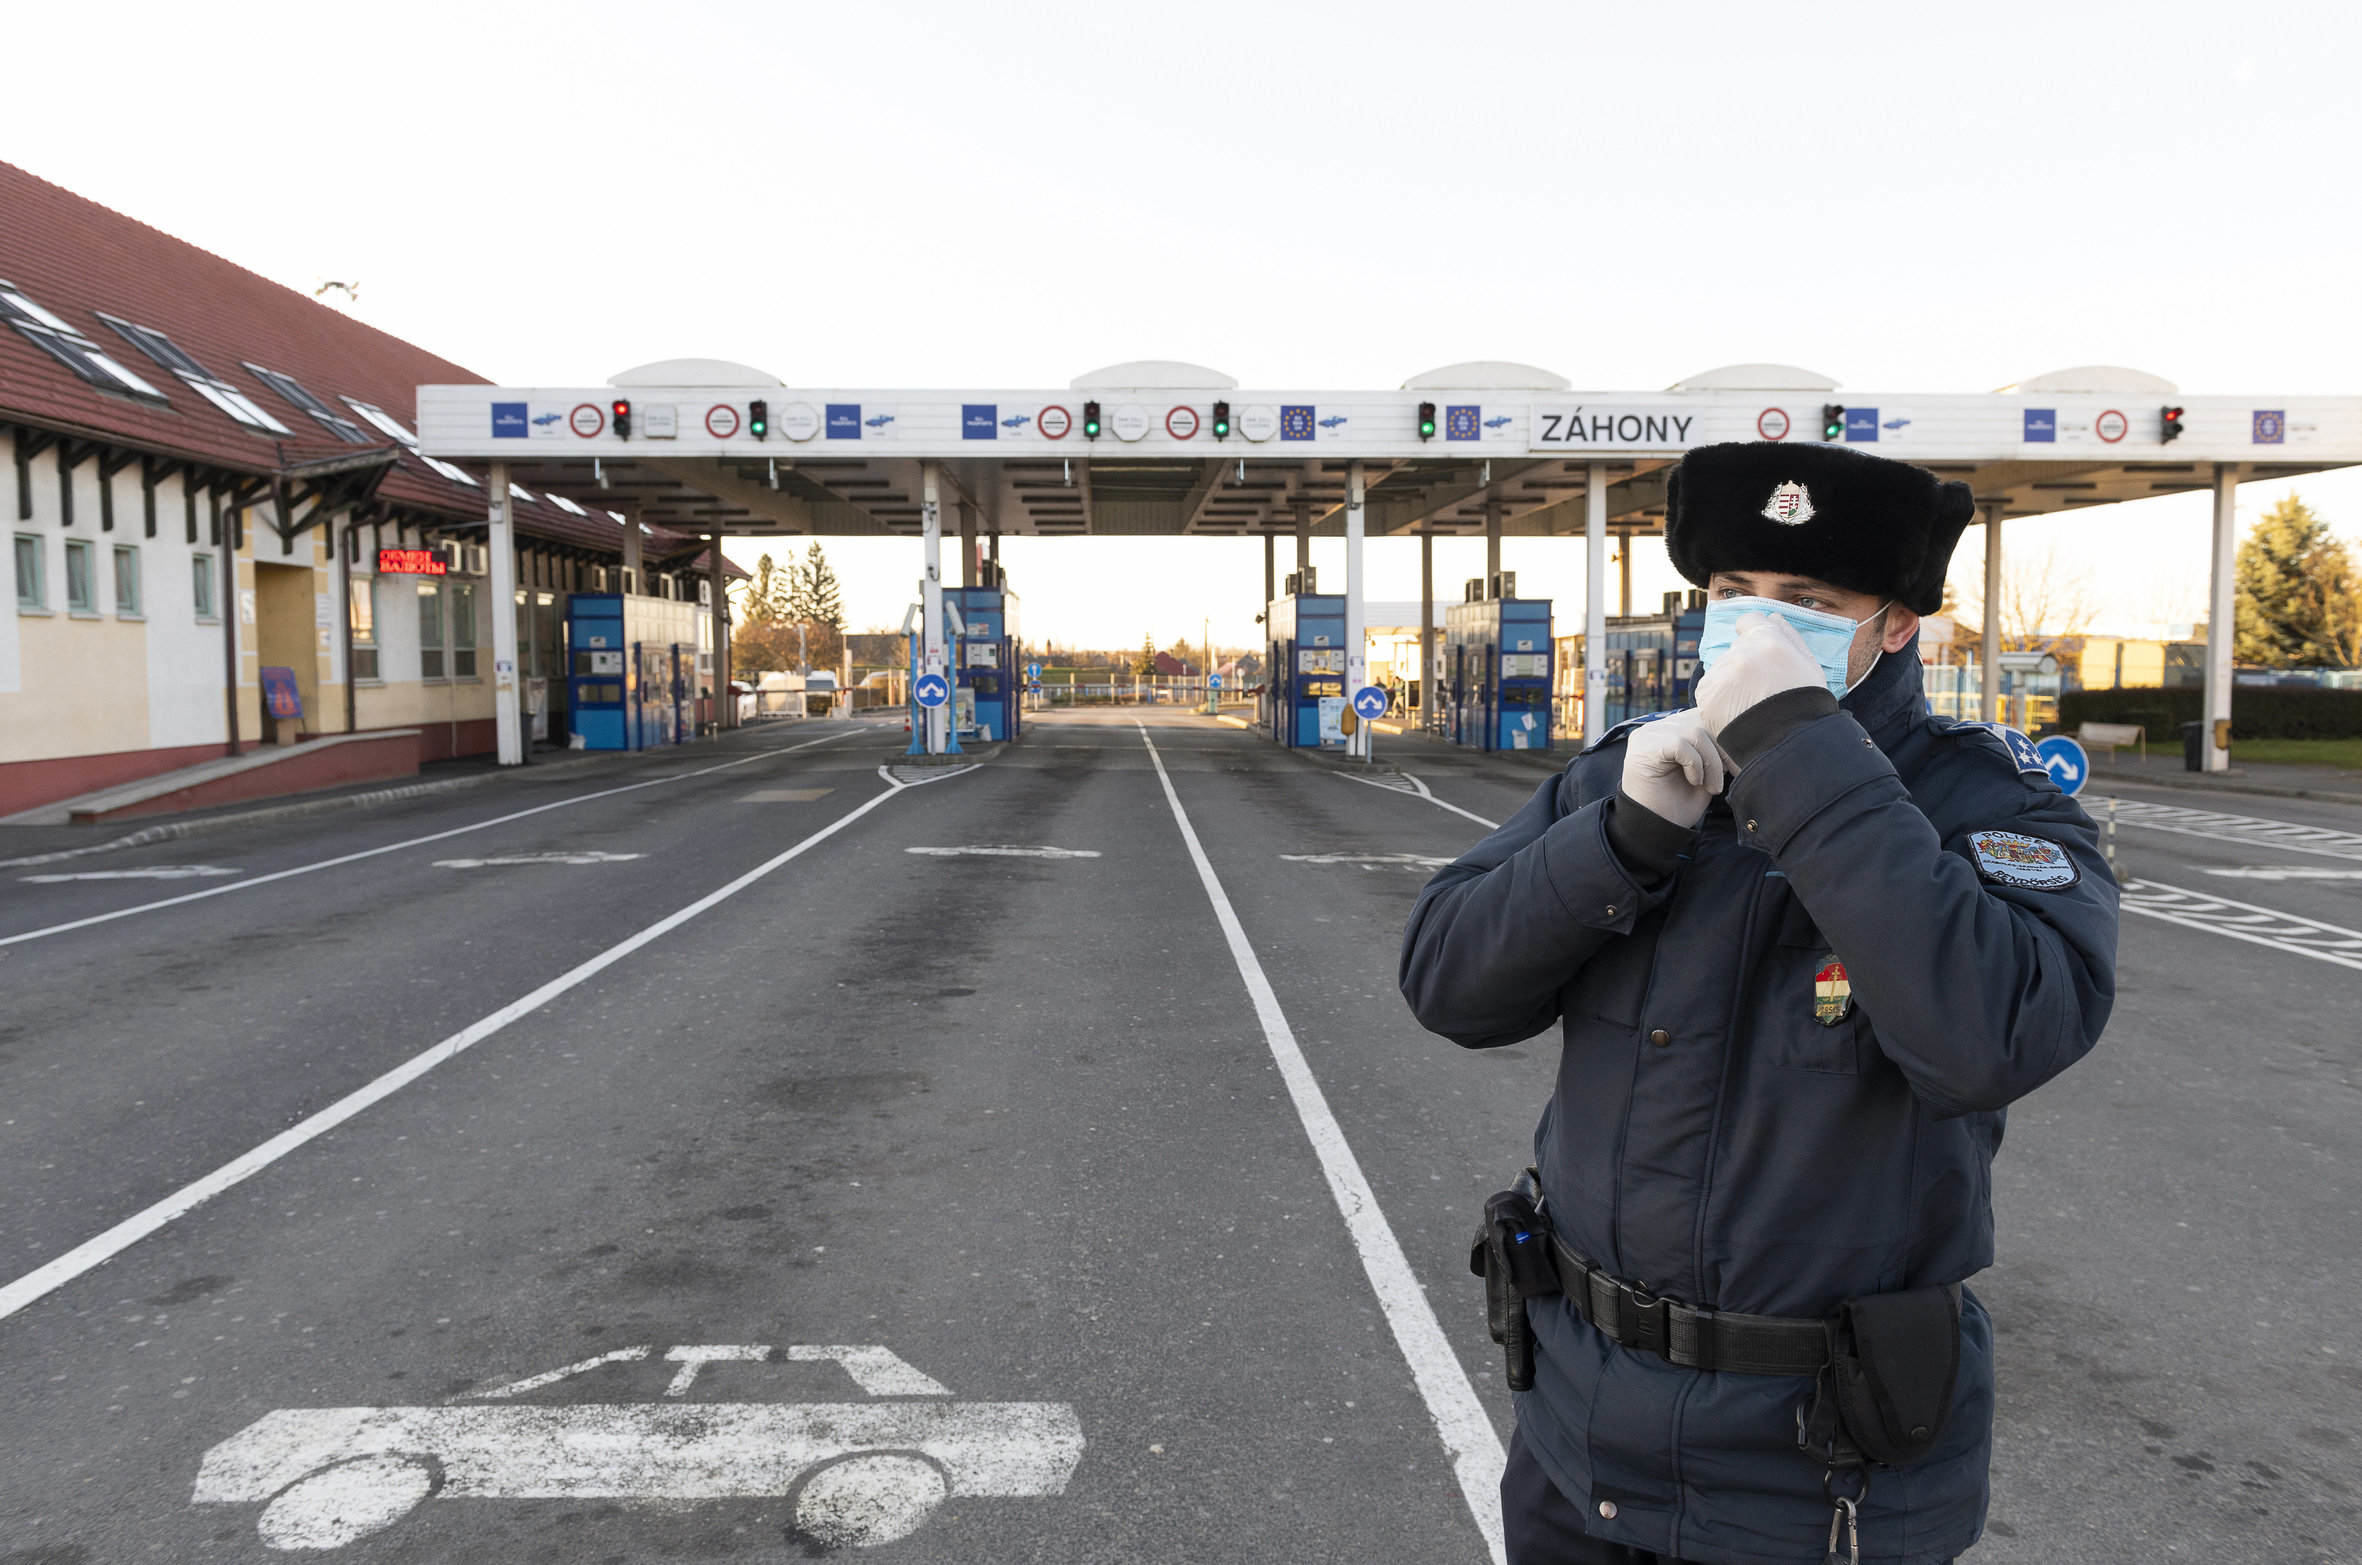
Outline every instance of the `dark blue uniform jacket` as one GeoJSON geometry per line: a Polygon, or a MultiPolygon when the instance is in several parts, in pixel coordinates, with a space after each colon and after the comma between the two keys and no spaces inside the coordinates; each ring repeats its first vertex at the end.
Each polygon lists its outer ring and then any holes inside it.
{"type": "MultiPolygon", "coordinates": [[[[1915,647],[1885,658],[1839,708],[1821,693],[1800,718],[1755,731],[1735,779],[1691,836],[1646,813],[1662,852],[1635,850],[1633,807],[1612,827],[1626,735],[1614,732],[1545,785],[1512,820],[1434,877],[1413,910],[1400,963],[1400,987],[1423,1025],[1470,1049],[1508,1045],[1558,1023],[1564,1041],[1557,1081],[1534,1143],[1550,1220],[1593,1263],[1658,1295],[1712,1310],[1825,1318],[1843,1298],[1964,1280],[1993,1261],[1990,1167],[2008,1106],[2090,1051],[2112,1006],[2118,899],[2089,818],[2041,772],[2024,739],[1929,716],[1915,647]],[[1853,1007],[1834,1027],[1816,1019],[1816,981],[1834,957],[1846,969],[1853,1007]]],[[[1819,1466],[1795,1448],[1795,1414],[1810,1378],[1704,1373],[1614,1345],[1555,1295],[1529,1302],[1540,1364],[1516,1415],[1543,1468],[1604,1540],[1714,1565],[1808,1565],[1823,1558],[1830,1516],[1819,1466]]],[[[1981,1536],[1994,1406],[1990,1319],[1969,1295],[1953,1421],[1934,1452],[1913,1468],[1876,1473],[1860,1527],[1863,1558],[1914,1564],[1952,1559],[1981,1536]]]]}

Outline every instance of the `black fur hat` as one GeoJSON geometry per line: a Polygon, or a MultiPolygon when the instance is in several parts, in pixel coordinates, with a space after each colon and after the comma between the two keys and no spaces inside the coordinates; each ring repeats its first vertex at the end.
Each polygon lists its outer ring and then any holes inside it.
{"type": "Polygon", "coordinates": [[[1666,542],[1673,565],[1687,579],[1702,588],[1716,570],[1784,573],[1811,577],[1844,588],[1894,598],[1921,615],[1938,611],[1951,553],[1976,507],[1968,484],[1941,480],[1923,468],[1834,445],[1733,441],[1689,451],[1669,476],[1666,542]]]}

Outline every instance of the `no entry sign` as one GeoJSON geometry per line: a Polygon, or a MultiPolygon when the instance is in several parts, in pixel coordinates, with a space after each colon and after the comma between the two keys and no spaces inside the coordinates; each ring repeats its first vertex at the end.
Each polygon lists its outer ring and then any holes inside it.
{"type": "Polygon", "coordinates": [[[709,434],[716,439],[726,439],[735,435],[739,430],[740,418],[735,407],[725,404],[711,406],[705,416],[705,425],[709,434]]]}
{"type": "Polygon", "coordinates": [[[1036,427],[1043,436],[1053,439],[1060,439],[1067,435],[1071,427],[1071,416],[1064,406],[1052,405],[1043,408],[1037,416],[1036,427]]]}
{"type": "Polygon", "coordinates": [[[569,426],[578,437],[589,439],[601,434],[605,428],[606,418],[604,411],[595,404],[584,403],[574,406],[569,415],[569,426]]]}

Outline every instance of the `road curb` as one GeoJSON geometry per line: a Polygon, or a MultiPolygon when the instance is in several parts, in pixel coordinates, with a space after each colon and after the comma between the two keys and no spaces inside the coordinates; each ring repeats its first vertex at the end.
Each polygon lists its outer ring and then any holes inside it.
{"type": "Polygon", "coordinates": [[[2286,798],[2362,807],[2362,792],[2286,787],[2250,783],[2228,784],[2140,777],[2093,768],[2087,786],[2098,790],[2104,786],[2146,788],[2173,791],[2286,798]]]}

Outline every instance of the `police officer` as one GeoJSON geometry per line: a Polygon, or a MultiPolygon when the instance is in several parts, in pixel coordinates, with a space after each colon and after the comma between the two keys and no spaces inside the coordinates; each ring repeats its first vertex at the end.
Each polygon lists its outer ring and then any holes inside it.
{"type": "Polygon", "coordinates": [[[1511,1288],[1531,1343],[1502,1492],[1511,1565],[1593,1562],[1803,1565],[1827,1558],[1938,1565],[1974,1544],[1985,1522],[1994,1397],[1992,1325],[1962,1281],[1993,1261],[1990,1164],[2007,1107],[2091,1050],[2112,1007],[2118,892],[2085,812],[2059,792],[2023,734],[1930,716],[1922,692],[1917,619],[1938,608],[1950,554],[1974,507],[1966,485],[1842,447],[1757,443],[1695,449],[1672,473],[1666,540],[1675,567],[1709,592],[1695,707],[1618,726],[1542,787],[1514,819],[1436,875],[1414,907],[1400,961],[1400,987],[1422,1024],[1469,1049],[1514,1044],[1556,1023],[1564,1040],[1556,1085],[1534,1137],[1539,1208],[1499,1226],[1505,1268],[1540,1258],[1511,1288]]]}

